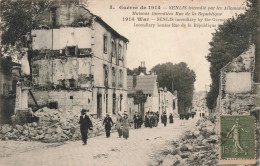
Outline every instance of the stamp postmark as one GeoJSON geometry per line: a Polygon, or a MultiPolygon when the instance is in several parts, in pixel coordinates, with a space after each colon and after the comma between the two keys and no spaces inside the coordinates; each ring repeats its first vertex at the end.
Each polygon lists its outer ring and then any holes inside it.
{"type": "Polygon", "coordinates": [[[255,155],[256,157],[255,135],[255,120],[253,116],[241,115],[222,115],[224,116],[220,116],[219,123],[220,140],[219,143],[219,164],[253,164],[256,162],[255,155]]]}

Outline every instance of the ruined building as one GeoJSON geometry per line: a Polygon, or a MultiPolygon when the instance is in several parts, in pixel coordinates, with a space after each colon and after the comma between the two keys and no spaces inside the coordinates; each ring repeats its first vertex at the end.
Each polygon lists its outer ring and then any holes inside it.
{"type": "Polygon", "coordinates": [[[252,44],[249,49],[234,59],[224,67],[221,70],[220,84],[220,88],[218,100],[218,109],[220,114],[253,114],[260,121],[259,113],[260,103],[260,89],[259,83],[253,82],[255,67],[255,46],[256,45],[252,44]]]}
{"type": "MultiPolygon", "coordinates": [[[[118,111],[127,111],[127,92],[126,79],[127,81],[126,59],[128,39],[121,35],[117,32],[99,17],[93,14],[83,6],[73,2],[56,2],[51,3],[50,7],[38,16],[35,23],[35,28],[31,31],[32,39],[32,47],[30,63],[32,74],[33,87],[32,92],[39,106],[47,106],[50,108],[58,108],[66,110],[73,110],[78,111],[83,108],[88,109],[90,114],[99,118],[103,117],[107,113],[114,114],[118,111]]],[[[34,105],[32,98],[29,98],[29,105],[34,105]]]]}

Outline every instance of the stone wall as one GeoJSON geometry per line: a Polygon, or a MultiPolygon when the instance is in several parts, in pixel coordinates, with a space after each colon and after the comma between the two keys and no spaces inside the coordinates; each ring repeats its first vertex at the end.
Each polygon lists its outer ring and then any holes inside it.
{"type": "Polygon", "coordinates": [[[251,45],[249,49],[233,60],[221,69],[220,88],[219,96],[218,107],[220,114],[250,114],[250,111],[256,107],[256,100],[260,95],[260,94],[255,93],[254,86],[253,78],[254,70],[255,46],[251,45]]]}

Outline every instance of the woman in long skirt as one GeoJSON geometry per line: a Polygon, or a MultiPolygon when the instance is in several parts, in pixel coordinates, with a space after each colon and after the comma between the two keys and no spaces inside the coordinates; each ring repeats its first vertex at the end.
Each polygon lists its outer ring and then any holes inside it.
{"type": "Polygon", "coordinates": [[[127,111],[126,113],[125,111],[124,116],[122,120],[122,127],[123,137],[126,139],[128,139],[129,135],[129,129],[131,125],[130,124],[130,120],[129,122],[127,111]]]}

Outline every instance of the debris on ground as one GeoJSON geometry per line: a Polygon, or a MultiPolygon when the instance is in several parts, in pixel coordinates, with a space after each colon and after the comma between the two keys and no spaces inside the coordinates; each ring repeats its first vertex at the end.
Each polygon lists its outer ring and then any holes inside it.
{"type": "MultiPolygon", "coordinates": [[[[41,119],[37,124],[36,122],[30,123],[26,123],[22,125],[16,124],[12,125],[8,124],[1,125],[0,132],[0,138],[3,140],[16,140],[27,141],[32,140],[44,142],[60,142],[69,140],[73,141],[81,139],[81,136],[78,121],[79,123],[79,114],[72,111],[65,111],[58,109],[50,109],[45,107],[35,112],[35,116],[39,117],[41,119]]],[[[100,135],[105,131],[102,125],[102,120],[93,118],[90,115],[90,118],[93,124],[93,130],[89,131],[88,136],[91,138],[100,135]]]]}
{"type": "MultiPolygon", "coordinates": [[[[167,153],[163,153],[165,157],[158,161],[158,165],[167,166],[184,166],[191,165],[189,166],[198,165],[218,165],[218,141],[219,139],[217,133],[217,124],[215,116],[210,116],[199,120],[196,125],[196,129],[191,131],[187,131],[180,137],[178,141],[172,143],[171,150],[167,149],[167,153]]],[[[256,132],[257,149],[260,149],[260,129],[258,125],[256,132]]],[[[257,157],[258,155],[257,163],[253,166],[259,165],[260,161],[259,154],[259,150],[257,150],[257,157]]]]}

